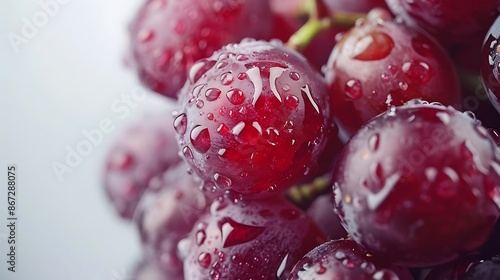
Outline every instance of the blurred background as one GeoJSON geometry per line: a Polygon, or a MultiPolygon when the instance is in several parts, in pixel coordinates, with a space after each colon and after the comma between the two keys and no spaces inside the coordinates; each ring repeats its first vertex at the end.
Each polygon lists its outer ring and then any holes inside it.
{"type": "Polygon", "coordinates": [[[149,94],[129,108],[129,114],[117,114],[112,105],[122,102],[122,96],[130,96],[140,85],[134,73],[125,66],[124,59],[128,44],[127,27],[141,1],[137,0],[120,1],[76,0],[17,0],[0,2],[0,187],[0,279],[127,280],[141,256],[138,235],[133,225],[119,219],[108,202],[102,187],[101,174],[105,155],[122,128],[144,112],[163,104],[159,97],[149,94]],[[7,225],[7,167],[10,163],[17,165],[17,240],[16,273],[7,271],[8,230],[7,225]],[[103,119],[111,120],[113,129],[87,150],[80,160],[67,165],[68,154],[86,139],[82,131],[98,129],[103,119]],[[68,167],[64,172],[54,170],[59,163],[68,167]]]}

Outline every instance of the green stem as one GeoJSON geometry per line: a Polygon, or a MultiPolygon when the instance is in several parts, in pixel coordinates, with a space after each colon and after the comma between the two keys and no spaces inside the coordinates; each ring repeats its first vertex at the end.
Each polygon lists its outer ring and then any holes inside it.
{"type": "Polygon", "coordinates": [[[332,13],[329,17],[321,18],[317,18],[315,10],[315,8],[311,8],[311,14],[309,20],[296,32],[290,37],[287,43],[288,46],[296,50],[301,51],[321,32],[330,29],[334,27],[350,27],[354,26],[357,20],[361,18],[366,18],[366,14],[358,13],[353,13],[341,11],[336,12],[332,13]]]}

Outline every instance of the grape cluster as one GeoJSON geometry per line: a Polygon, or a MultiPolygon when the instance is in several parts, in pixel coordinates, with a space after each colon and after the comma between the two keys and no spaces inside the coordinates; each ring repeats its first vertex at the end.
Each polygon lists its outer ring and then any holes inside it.
{"type": "Polygon", "coordinates": [[[148,0],[139,10],[130,27],[131,65],[144,85],[163,97],[168,109],[144,116],[122,133],[106,159],[104,175],[105,189],[118,214],[135,222],[144,250],[144,260],[136,268],[135,279],[245,280],[252,279],[347,279],[436,280],[500,279],[500,271],[500,109],[500,4],[497,0],[471,1],[427,0],[352,0],[148,0]]]}

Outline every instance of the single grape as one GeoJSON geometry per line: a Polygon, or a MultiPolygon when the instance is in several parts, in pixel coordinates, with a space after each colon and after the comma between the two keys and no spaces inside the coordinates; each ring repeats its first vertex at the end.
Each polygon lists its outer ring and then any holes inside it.
{"type": "Polygon", "coordinates": [[[237,42],[246,37],[265,39],[270,35],[271,21],[271,15],[268,0],[152,0],[145,3],[138,12],[130,27],[132,55],[139,77],[143,83],[152,90],[168,97],[175,98],[178,91],[186,81],[188,69],[198,60],[209,56],[216,50],[229,43],[237,42]]]}
{"type": "Polygon", "coordinates": [[[500,113],[500,41],[498,40],[500,35],[500,15],[491,27],[486,36],[481,53],[480,62],[481,60],[481,74],[484,86],[486,90],[491,102],[498,112],[500,113]]]}
{"type": "Polygon", "coordinates": [[[483,0],[479,1],[459,0],[414,0],[410,1],[404,0],[386,0],[387,4],[394,14],[398,15],[407,23],[414,26],[418,26],[429,32],[436,38],[445,44],[468,42],[471,36],[480,33],[485,32],[499,14],[500,2],[497,0],[483,0]]]}
{"type": "Polygon", "coordinates": [[[446,105],[458,104],[460,100],[460,92],[458,79],[454,67],[444,49],[427,35],[407,27],[394,21],[378,19],[371,19],[361,22],[345,34],[341,40],[335,47],[324,70],[327,83],[330,90],[332,106],[332,112],[346,139],[372,118],[385,111],[391,106],[399,106],[412,99],[419,98],[432,102],[440,102],[446,105]]]}
{"type": "Polygon", "coordinates": [[[351,138],[337,161],[332,181],[335,198],[335,209],[350,236],[375,254],[379,254],[395,264],[411,267],[428,267],[451,261],[461,254],[479,249],[486,241],[500,212],[500,153],[487,130],[466,114],[441,105],[429,105],[424,102],[416,100],[404,106],[395,107],[373,119],[351,138]]]}
{"type": "Polygon", "coordinates": [[[199,190],[200,182],[195,181],[193,176],[187,173],[185,164],[182,162],[175,167],[173,167],[160,176],[154,178],[137,208],[135,219],[139,230],[143,247],[147,256],[152,260],[166,273],[177,279],[182,279],[183,273],[183,265],[177,254],[177,245],[179,241],[187,236],[193,227],[195,223],[205,211],[209,204],[208,200],[199,190]]]}
{"type": "Polygon", "coordinates": [[[489,279],[500,279],[500,255],[497,255],[488,260],[481,261],[469,269],[466,274],[462,280],[466,280],[489,279]]]}
{"type": "Polygon", "coordinates": [[[181,250],[186,256],[184,263],[185,280],[212,279],[227,280],[242,279],[257,279],[268,280],[285,279],[292,267],[304,254],[324,241],[324,236],[314,223],[299,209],[280,197],[274,197],[260,200],[245,200],[222,198],[216,201],[210,206],[210,211],[198,221],[188,239],[181,241],[181,250]]]}
{"type": "Polygon", "coordinates": [[[312,279],[319,280],[330,280],[334,279],[359,280],[413,280],[413,278],[408,270],[403,268],[390,265],[382,259],[376,257],[367,251],[353,240],[341,239],[329,241],[315,248],[304,256],[294,267],[287,280],[308,280],[312,279]]]}
{"type": "Polygon", "coordinates": [[[316,198],[307,210],[307,215],[311,217],[325,234],[328,240],[331,240],[345,238],[347,237],[347,233],[343,227],[339,218],[333,210],[333,205],[332,198],[330,193],[323,195],[316,198]]]}
{"type": "Polygon", "coordinates": [[[160,111],[145,114],[136,121],[132,123],[122,131],[109,151],[106,159],[105,168],[103,176],[105,190],[114,207],[123,218],[131,219],[134,213],[136,206],[147,187],[151,178],[160,174],[181,160],[178,154],[174,130],[170,123],[172,119],[172,112],[173,106],[169,105],[167,109],[160,111]]]}
{"type": "Polygon", "coordinates": [[[190,78],[179,94],[179,112],[173,123],[179,140],[179,146],[184,158],[192,168],[205,182],[205,186],[212,186],[220,190],[232,190],[240,193],[258,196],[269,196],[282,192],[316,169],[317,161],[325,146],[332,128],[327,90],[320,74],[314,71],[300,54],[276,42],[252,41],[246,40],[239,44],[229,45],[215,53],[210,57],[196,63],[190,70],[190,78]]]}

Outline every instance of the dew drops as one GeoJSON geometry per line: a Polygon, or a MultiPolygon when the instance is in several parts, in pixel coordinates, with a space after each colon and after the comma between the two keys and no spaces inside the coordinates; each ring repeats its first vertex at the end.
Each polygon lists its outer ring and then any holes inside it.
{"type": "Polygon", "coordinates": [[[236,60],[241,61],[245,61],[249,59],[249,57],[247,55],[243,54],[239,54],[236,56],[236,60]]]}
{"type": "Polygon", "coordinates": [[[399,280],[399,277],[393,272],[389,270],[385,269],[381,269],[373,274],[373,280],[399,280]]]}
{"type": "Polygon", "coordinates": [[[217,69],[221,69],[226,67],[227,65],[228,67],[228,63],[224,61],[219,63],[218,63],[215,68],[217,69]]]}
{"type": "Polygon", "coordinates": [[[314,108],[317,113],[319,113],[320,112],[318,104],[315,102],[312,96],[308,85],[306,85],[301,88],[301,92],[306,95],[307,99],[308,100],[309,100],[311,104],[314,108]]]}
{"type": "Polygon", "coordinates": [[[337,260],[341,260],[345,259],[346,256],[344,252],[338,251],[334,254],[334,256],[337,260]]]}
{"type": "Polygon", "coordinates": [[[213,177],[217,186],[218,187],[222,189],[228,189],[232,186],[232,182],[230,178],[226,176],[222,175],[218,173],[215,173],[213,177]]]}
{"type": "Polygon", "coordinates": [[[209,149],[211,146],[210,136],[208,128],[198,125],[191,130],[190,137],[191,142],[196,150],[201,153],[206,153],[209,149]]]}
{"type": "Polygon", "coordinates": [[[387,178],[381,190],[378,192],[374,194],[369,194],[367,197],[367,203],[369,208],[372,209],[377,209],[385,200],[402,176],[396,173],[387,178]]]}
{"type": "Polygon", "coordinates": [[[263,81],[262,80],[260,71],[259,67],[254,67],[246,71],[246,73],[253,84],[254,86],[254,92],[252,101],[252,105],[256,106],[255,105],[262,92],[263,81]]]}
{"type": "Polygon", "coordinates": [[[204,102],[202,100],[198,99],[197,101],[196,99],[195,106],[199,109],[203,108],[204,104],[204,102]]]}
{"type": "Polygon", "coordinates": [[[430,44],[426,41],[428,40],[424,40],[422,36],[412,39],[412,46],[417,53],[425,57],[432,57],[432,50],[430,44]]]}
{"type": "Polygon", "coordinates": [[[368,61],[379,60],[384,58],[388,56],[391,52],[394,46],[394,42],[390,36],[384,32],[376,31],[367,34],[361,38],[354,44],[353,53],[352,57],[357,60],[368,61]]]}
{"type": "Polygon", "coordinates": [[[196,237],[196,242],[198,246],[202,245],[206,239],[206,234],[204,230],[199,230],[198,232],[197,230],[196,237]]]}
{"type": "Polygon", "coordinates": [[[217,132],[222,135],[226,135],[229,134],[230,130],[228,126],[225,124],[220,124],[218,128],[217,127],[217,132]]]}
{"type": "Polygon", "coordinates": [[[237,77],[239,80],[243,80],[247,78],[248,77],[246,73],[239,73],[237,76],[237,77]]]}
{"type": "Polygon", "coordinates": [[[391,78],[388,74],[384,73],[382,75],[381,73],[381,77],[380,75],[382,81],[385,82],[389,82],[391,78]]]}
{"type": "Polygon", "coordinates": [[[412,83],[417,84],[425,84],[429,82],[432,77],[432,73],[430,67],[427,63],[420,61],[414,61],[410,62],[407,62],[403,64],[402,69],[405,74],[412,83]]]}
{"type": "Polygon", "coordinates": [[[234,105],[238,105],[242,104],[245,100],[245,96],[243,92],[241,90],[237,89],[230,89],[232,90],[228,91],[226,95],[229,101],[234,105]]]}
{"type": "Polygon", "coordinates": [[[207,115],[207,119],[212,121],[213,119],[214,121],[214,117],[215,118],[213,113],[208,113],[207,115]]]}
{"type": "Polygon", "coordinates": [[[230,72],[225,72],[227,73],[222,74],[220,78],[221,83],[224,85],[229,85],[234,81],[234,77],[233,76],[230,72]]]}
{"type": "Polygon", "coordinates": [[[355,79],[350,79],[352,80],[348,80],[345,85],[345,95],[352,99],[359,99],[363,96],[361,83],[359,80],[355,79]]]}
{"type": "Polygon", "coordinates": [[[175,131],[181,135],[184,135],[186,131],[187,127],[187,117],[185,113],[182,113],[174,119],[174,123],[173,123],[175,131]]]}
{"type": "Polygon", "coordinates": [[[290,86],[287,84],[286,84],[282,86],[283,91],[289,91],[290,90],[290,86]]]}
{"type": "Polygon", "coordinates": [[[446,125],[449,124],[450,120],[450,115],[448,113],[444,112],[438,112],[437,111],[436,116],[439,120],[441,120],[442,123],[446,125]]]}
{"type": "Polygon", "coordinates": [[[138,37],[139,41],[144,43],[149,41],[153,39],[155,34],[153,31],[149,30],[143,30],[139,32],[138,37]]]}
{"type": "Polygon", "coordinates": [[[183,154],[186,159],[191,160],[194,158],[192,151],[189,147],[188,148],[187,146],[183,148],[182,151],[183,154]]]}
{"type": "Polygon", "coordinates": [[[375,134],[370,137],[368,142],[369,146],[370,149],[375,152],[376,151],[378,150],[380,142],[380,138],[378,134],[375,134]]]}
{"type": "Polygon", "coordinates": [[[401,90],[406,91],[408,88],[408,83],[404,82],[399,82],[398,85],[401,90]]]}
{"type": "Polygon", "coordinates": [[[289,254],[287,254],[283,259],[281,262],[279,267],[278,268],[277,273],[276,275],[278,279],[280,278],[284,271],[286,267],[286,265],[288,258],[289,254]]]}
{"type": "Polygon", "coordinates": [[[292,80],[297,81],[300,79],[300,74],[296,72],[290,72],[289,75],[292,80]]]}
{"type": "Polygon", "coordinates": [[[204,268],[208,268],[210,266],[211,260],[211,255],[209,253],[203,252],[198,257],[198,263],[204,268]]]}
{"type": "Polygon", "coordinates": [[[265,228],[256,226],[247,225],[236,222],[230,218],[225,218],[220,222],[220,226],[222,237],[222,243],[224,248],[230,247],[236,245],[245,243],[253,240],[257,238],[261,234],[262,234],[265,228]]]}
{"type": "Polygon", "coordinates": [[[285,98],[285,104],[288,109],[294,109],[298,107],[299,103],[299,98],[294,95],[287,95],[285,98]]]}

